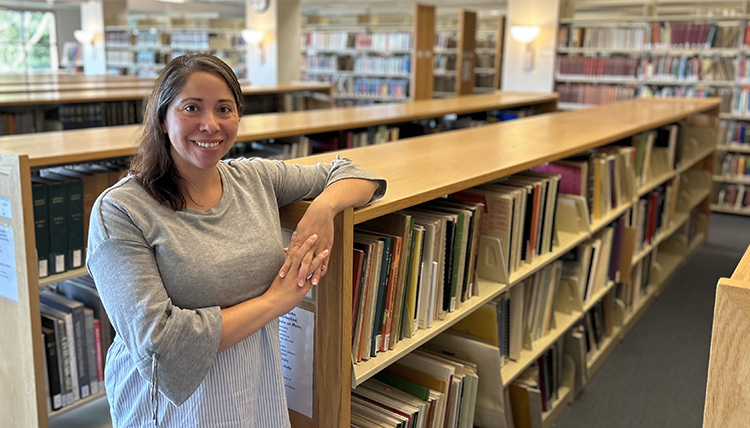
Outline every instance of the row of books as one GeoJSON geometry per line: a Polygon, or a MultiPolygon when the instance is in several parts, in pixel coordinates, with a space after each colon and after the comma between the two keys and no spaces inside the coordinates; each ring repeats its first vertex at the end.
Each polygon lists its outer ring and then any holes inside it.
{"type": "MultiPolygon", "coordinates": [[[[734,88],[731,92],[727,91],[723,91],[724,96],[721,98],[727,98],[728,105],[726,112],[736,115],[750,115],[750,87],[743,87],[739,88],[734,88]]],[[[722,104],[724,107],[724,102],[722,104]]]]}
{"type": "Polygon", "coordinates": [[[479,219],[482,213],[481,204],[464,204],[456,201],[438,200],[361,225],[354,235],[353,333],[352,358],[355,362],[366,360],[394,347],[401,339],[413,337],[419,329],[430,328],[434,320],[443,318],[476,293],[474,278],[479,219]]]}
{"type": "Polygon", "coordinates": [[[409,32],[392,32],[390,33],[378,33],[374,34],[370,33],[358,33],[355,37],[354,47],[357,49],[361,49],[385,51],[402,50],[410,50],[412,45],[412,34],[409,32]]]}
{"type": "Polygon", "coordinates": [[[721,26],[714,24],[681,23],[673,22],[653,22],[651,28],[651,44],[657,48],[676,48],[697,49],[720,48],[736,48],[740,31],[739,26],[721,26]]]}
{"type": "Polygon", "coordinates": [[[439,49],[443,49],[456,48],[458,41],[457,37],[455,34],[435,33],[435,39],[434,48],[439,49]]]}
{"type": "Polygon", "coordinates": [[[448,330],[417,350],[408,354],[352,391],[352,426],[363,427],[439,427],[464,428],[501,426],[505,419],[502,389],[492,383],[501,378],[498,349],[490,343],[454,331],[448,330]]]}
{"type": "Polygon", "coordinates": [[[669,81],[684,81],[688,82],[703,81],[734,81],[737,67],[737,60],[732,58],[705,58],[668,55],[641,59],[638,74],[639,78],[646,80],[669,81]]]}
{"type": "Polygon", "coordinates": [[[658,251],[658,247],[654,247],[652,251],[647,254],[632,267],[628,281],[617,283],[615,290],[615,295],[619,301],[623,302],[624,308],[628,313],[632,313],[639,308],[644,297],[649,293],[649,289],[651,274],[658,251]]]}
{"type": "Polygon", "coordinates": [[[589,380],[589,372],[588,368],[589,362],[593,360],[594,354],[603,347],[605,339],[613,336],[614,330],[615,295],[612,291],[608,293],[587,312],[582,320],[571,328],[562,339],[564,352],[572,359],[575,371],[574,388],[576,392],[580,392],[589,380]]]}
{"type": "Polygon", "coordinates": [[[569,26],[562,25],[558,31],[558,46],[564,48],[594,48],[617,49],[644,49],[647,35],[645,28],[621,27],[591,27],[569,26]]]}
{"type": "Polygon", "coordinates": [[[721,144],[739,147],[745,147],[750,146],[750,132],[748,132],[748,123],[744,121],[730,120],[721,120],[719,127],[719,135],[721,144]]]}
{"type": "Polygon", "coordinates": [[[656,188],[656,189],[639,199],[637,205],[633,208],[632,222],[636,229],[635,244],[635,248],[639,251],[643,250],[652,244],[656,236],[660,231],[668,226],[670,221],[674,218],[679,190],[679,176],[670,182],[656,188]]]}
{"type": "Polygon", "coordinates": [[[497,239],[500,243],[506,272],[510,275],[520,270],[524,265],[532,263],[539,257],[551,252],[557,240],[555,221],[560,175],[535,171],[525,171],[476,188],[472,188],[452,195],[458,200],[482,203],[485,207],[484,220],[479,224],[481,236],[497,239]]]}
{"type": "Polygon", "coordinates": [[[717,195],[715,203],[722,207],[729,209],[741,211],[746,211],[750,210],[750,191],[746,190],[746,185],[742,184],[723,184],[721,186],[716,194],[717,195]]]}
{"type": "Polygon", "coordinates": [[[305,33],[301,34],[300,46],[306,48],[329,49],[352,49],[355,47],[354,42],[354,34],[345,32],[321,32],[314,31],[305,33]]]}
{"type": "Polygon", "coordinates": [[[41,170],[38,175],[32,176],[32,193],[39,278],[83,267],[85,260],[85,249],[88,232],[88,223],[92,207],[99,194],[120,179],[125,168],[123,163],[106,162],[99,164],[83,164],[52,168],[41,170]]]}
{"type": "Polygon", "coordinates": [[[456,71],[456,56],[454,55],[437,54],[434,58],[433,63],[434,70],[443,71],[456,71]]]}
{"type": "Polygon", "coordinates": [[[373,78],[357,77],[346,79],[344,86],[346,89],[346,93],[369,96],[374,96],[398,98],[406,98],[408,95],[409,83],[409,79],[379,78],[373,78]]]}
{"type": "Polygon", "coordinates": [[[84,103],[61,105],[57,110],[57,118],[62,125],[62,130],[109,126],[115,126],[141,123],[143,119],[144,101],[140,99],[135,100],[111,101],[106,102],[84,103]]]}
{"type": "Polygon", "coordinates": [[[113,340],[115,333],[111,326],[92,279],[86,276],[57,284],[53,289],[43,290],[39,293],[44,355],[45,379],[46,384],[48,411],[59,410],[89,396],[104,391],[104,365],[107,351],[113,340]]]}
{"type": "Polygon", "coordinates": [[[558,341],[512,382],[508,387],[505,394],[507,418],[507,426],[517,428],[531,428],[543,426],[543,413],[552,410],[553,403],[559,399],[559,393],[563,380],[563,373],[565,352],[562,341],[558,341]]]}
{"type": "Polygon", "coordinates": [[[45,129],[45,125],[53,125],[51,124],[45,124],[44,116],[42,112],[34,111],[27,111],[23,112],[4,112],[0,113],[0,135],[13,135],[40,132],[45,129]]]}
{"type": "Polygon", "coordinates": [[[705,98],[713,96],[716,96],[717,92],[716,88],[709,86],[698,86],[694,85],[678,86],[665,86],[658,88],[647,85],[640,85],[638,88],[637,98],[650,98],[654,97],[663,98],[670,98],[674,97],[685,98],[705,98]]]}
{"type": "Polygon", "coordinates": [[[585,104],[594,105],[605,104],[628,100],[636,98],[636,88],[619,86],[587,84],[563,84],[557,83],[554,90],[560,94],[560,102],[567,103],[585,104]]]}
{"type": "Polygon", "coordinates": [[[390,57],[364,56],[357,57],[354,64],[354,71],[358,72],[367,73],[407,74],[410,72],[410,56],[406,55],[399,55],[390,57]]]}
{"type": "Polygon", "coordinates": [[[434,78],[433,90],[437,92],[455,92],[456,88],[456,76],[447,76],[435,75],[434,78]]]}
{"type": "Polygon", "coordinates": [[[747,154],[731,153],[726,153],[723,157],[719,157],[720,167],[720,174],[725,177],[738,178],[743,179],[750,178],[750,158],[747,154]]]}
{"type": "Polygon", "coordinates": [[[562,76],[609,77],[626,78],[631,77],[635,79],[639,62],[639,58],[623,57],[599,57],[577,56],[559,56],[557,64],[557,73],[562,76]]]}

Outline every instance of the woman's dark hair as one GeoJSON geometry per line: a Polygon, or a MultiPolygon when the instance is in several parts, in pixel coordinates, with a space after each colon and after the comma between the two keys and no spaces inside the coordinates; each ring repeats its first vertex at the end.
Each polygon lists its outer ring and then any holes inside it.
{"type": "Polygon", "coordinates": [[[242,90],[236,76],[230,67],[217,57],[206,53],[196,53],[177,57],[170,61],[160,72],[145,108],[143,126],[138,152],[131,163],[130,172],[151,196],[160,203],[176,211],[185,209],[186,201],[181,190],[185,184],[174,163],[171,154],[171,144],[168,136],[162,128],[170,104],[180,93],[191,75],[196,72],[209,72],[221,78],[226,82],[234,97],[239,118],[244,112],[244,102],[242,90]]]}

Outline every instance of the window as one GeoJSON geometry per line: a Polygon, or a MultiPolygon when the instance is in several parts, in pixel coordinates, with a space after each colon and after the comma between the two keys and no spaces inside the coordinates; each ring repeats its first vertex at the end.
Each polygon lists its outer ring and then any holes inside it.
{"type": "Polygon", "coordinates": [[[56,43],[55,18],[53,12],[0,10],[0,56],[3,60],[0,64],[0,73],[16,73],[23,72],[27,73],[55,71],[58,67],[58,57],[56,43]]]}

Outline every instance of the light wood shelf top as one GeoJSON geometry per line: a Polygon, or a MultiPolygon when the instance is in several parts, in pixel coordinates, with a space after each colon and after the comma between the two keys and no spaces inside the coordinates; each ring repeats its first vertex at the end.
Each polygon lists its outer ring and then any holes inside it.
{"type": "MultiPolygon", "coordinates": [[[[544,162],[560,159],[631,136],[640,132],[662,126],[691,115],[718,109],[719,99],[639,99],[600,107],[590,111],[576,111],[534,116],[462,131],[458,139],[456,133],[445,133],[390,143],[389,151],[373,146],[347,150],[341,154],[379,175],[389,179],[389,189],[384,198],[372,205],[355,211],[355,223],[359,223],[451,193],[471,187],[521,171],[544,162]]],[[[330,161],[335,156],[335,152],[294,160],[299,163],[307,164],[330,161]]]]}
{"type": "MultiPolygon", "coordinates": [[[[542,103],[554,103],[557,99],[556,95],[512,93],[497,92],[492,94],[481,94],[446,100],[427,100],[401,104],[364,106],[283,113],[252,115],[242,118],[236,141],[251,141],[269,138],[277,138],[407,121],[440,116],[451,113],[468,113],[500,108],[510,108],[542,103]]],[[[114,127],[94,128],[0,137],[0,152],[29,156],[30,166],[34,167],[63,164],[130,155],[136,152],[140,124],[114,127]]]]}
{"type": "MultiPolygon", "coordinates": [[[[150,96],[153,84],[149,87],[131,88],[118,88],[59,91],[11,93],[3,93],[0,87],[0,107],[69,103],[114,101],[125,100],[144,99],[150,96]]],[[[261,85],[243,84],[242,89],[244,95],[256,95],[277,94],[296,92],[329,92],[331,87],[329,83],[309,82],[303,82],[281,85],[261,85]]],[[[108,81],[105,85],[111,85],[108,81]]]]}
{"type": "Polygon", "coordinates": [[[152,79],[136,80],[130,79],[129,80],[117,81],[69,82],[45,83],[36,83],[0,84],[0,94],[39,92],[55,92],[78,91],[96,90],[105,89],[152,89],[156,80],[152,79]]]}

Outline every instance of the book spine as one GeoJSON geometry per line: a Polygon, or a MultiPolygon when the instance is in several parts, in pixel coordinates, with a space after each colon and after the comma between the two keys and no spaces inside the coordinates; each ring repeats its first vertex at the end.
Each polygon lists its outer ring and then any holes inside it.
{"type": "Polygon", "coordinates": [[[97,369],[97,352],[94,327],[94,319],[93,310],[85,307],[84,313],[86,341],[85,343],[86,347],[88,372],[88,378],[90,391],[91,395],[99,393],[99,385],[97,369]]]}
{"type": "Polygon", "coordinates": [[[59,410],[62,406],[62,387],[58,362],[56,337],[53,330],[49,330],[45,328],[43,330],[46,361],[46,368],[48,376],[48,385],[51,410],[59,410]]]}
{"type": "Polygon", "coordinates": [[[98,390],[102,392],[105,390],[104,367],[103,349],[102,342],[102,334],[101,323],[99,319],[94,319],[94,331],[95,353],[97,374],[98,390]]]}
{"type": "Polygon", "coordinates": [[[69,269],[77,269],[83,267],[84,257],[84,244],[83,191],[83,182],[80,180],[73,180],[66,183],[66,191],[68,222],[68,247],[67,256],[69,269]]]}
{"type": "Polygon", "coordinates": [[[32,186],[32,194],[34,210],[35,236],[38,261],[38,277],[43,278],[49,275],[50,237],[47,187],[42,184],[36,184],[32,186]]]}
{"type": "Polygon", "coordinates": [[[67,226],[68,220],[68,216],[66,204],[65,188],[61,182],[47,183],[48,197],[48,209],[50,245],[50,273],[58,274],[66,271],[66,256],[68,248],[68,231],[67,226]]]}

